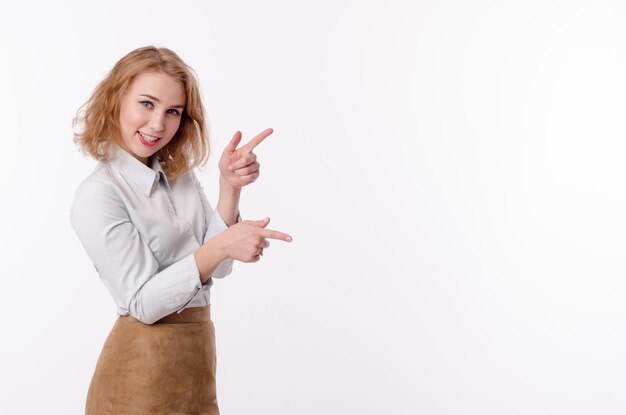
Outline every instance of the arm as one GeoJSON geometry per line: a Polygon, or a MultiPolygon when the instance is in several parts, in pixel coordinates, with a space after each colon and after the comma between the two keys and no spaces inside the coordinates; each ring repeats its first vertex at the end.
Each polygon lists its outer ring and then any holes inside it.
{"type": "MultiPolygon", "coordinates": [[[[212,273],[203,273],[202,268],[200,271],[202,275],[202,280],[204,284],[210,277],[217,278],[224,278],[232,272],[233,259],[228,257],[225,253],[221,252],[220,238],[215,237],[233,224],[241,222],[242,220],[238,210],[238,203],[240,191],[235,194],[225,193],[231,196],[225,196],[229,203],[231,211],[235,216],[229,226],[222,218],[221,213],[217,210],[213,209],[208,199],[200,182],[193,171],[191,175],[195,183],[204,211],[206,227],[203,244],[207,244],[210,240],[215,239],[215,246],[212,251],[208,250],[212,248],[206,248],[206,252],[200,256],[208,255],[212,255],[212,253],[219,252],[215,257],[222,258],[217,267],[212,273]]],[[[226,189],[222,186],[220,188],[220,200],[222,200],[222,191],[226,189]]],[[[204,267],[204,263],[199,265],[204,267]]]]}
{"type": "MultiPolygon", "coordinates": [[[[191,253],[159,271],[159,265],[148,245],[144,242],[135,226],[130,220],[127,210],[111,185],[103,182],[91,181],[80,185],[76,193],[70,216],[70,221],[88,255],[92,261],[104,284],[113,297],[117,305],[129,314],[146,324],[150,324],[175,311],[180,311],[200,292],[202,285],[199,266],[196,262],[196,251],[191,253]]],[[[201,265],[203,274],[210,275],[218,266],[222,257],[221,251],[213,249],[216,241],[208,241],[207,247],[201,247],[197,250],[211,251],[213,255],[204,255],[201,265]]]]}
{"type": "MultiPolygon", "coordinates": [[[[204,284],[212,277],[221,278],[221,274],[216,275],[215,272],[219,270],[220,263],[226,260],[227,256],[223,251],[217,235],[209,240],[195,251],[194,255],[198,270],[201,283],[204,284]]],[[[230,260],[230,266],[228,266],[228,273],[230,273],[232,269],[232,260],[230,260]]]]}
{"type": "Polygon", "coordinates": [[[220,215],[228,226],[230,226],[235,223],[239,222],[238,218],[239,212],[239,204],[241,189],[235,189],[225,181],[221,175],[219,181],[220,189],[219,198],[218,200],[217,209],[220,215]]]}

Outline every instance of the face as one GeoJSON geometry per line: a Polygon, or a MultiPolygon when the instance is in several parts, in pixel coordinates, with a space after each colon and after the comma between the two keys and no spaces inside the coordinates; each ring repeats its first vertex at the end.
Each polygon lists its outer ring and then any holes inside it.
{"type": "Polygon", "coordinates": [[[137,75],[123,96],[120,105],[120,122],[122,138],[122,147],[141,162],[147,165],[148,158],[169,143],[178,129],[186,100],[185,90],[182,84],[168,75],[157,72],[149,72],[137,75]]]}

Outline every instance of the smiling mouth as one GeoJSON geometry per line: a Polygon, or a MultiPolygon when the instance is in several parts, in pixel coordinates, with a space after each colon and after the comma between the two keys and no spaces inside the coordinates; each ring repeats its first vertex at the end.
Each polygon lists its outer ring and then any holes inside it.
{"type": "Polygon", "coordinates": [[[140,131],[138,131],[138,132],[143,139],[148,142],[151,143],[155,142],[161,138],[161,137],[152,136],[144,133],[140,131]]]}

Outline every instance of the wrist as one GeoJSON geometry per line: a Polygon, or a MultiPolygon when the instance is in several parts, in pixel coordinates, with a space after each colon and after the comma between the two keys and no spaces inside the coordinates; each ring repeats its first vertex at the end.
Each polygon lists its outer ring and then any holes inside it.
{"type": "Polygon", "coordinates": [[[216,235],[208,241],[205,245],[209,244],[206,250],[211,250],[219,260],[220,262],[230,258],[227,250],[224,244],[223,240],[223,236],[221,233],[216,235]]]}
{"type": "Polygon", "coordinates": [[[241,190],[240,188],[236,188],[231,185],[222,175],[220,175],[219,180],[220,192],[225,192],[234,194],[240,192],[241,190]]]}
{"type": "Polygon", "coordinates": [[[200,276],[200,278],[203,284],[208,280],[220,263],[224,260],[229,258],[228,254],[221,240],[220,235],[216,235],[207,241],[194,252],[194,257],[200,276]]]}

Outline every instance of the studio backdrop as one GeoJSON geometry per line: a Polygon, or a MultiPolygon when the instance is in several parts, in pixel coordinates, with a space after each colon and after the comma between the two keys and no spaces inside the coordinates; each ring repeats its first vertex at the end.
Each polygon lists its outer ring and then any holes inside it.
{"type": "Polygon", "coordinates": [[[235,263],[232,274],[211,287],[212,316],[216,326],[218,403],[223,414],[313,415],[378,414],[486,415],[519,414],[626,414],[626,238],[624,115],[626,111],[626,5],[618,0],[442,1],[156,1],[45,2],[3,1],[0,8],[1,256],[0,414],[82,414],[86,394],[100,349],[116,318],[114,304],[69,223],[69,210],[77,185],[97,164],[79,153],[73,142],[72,118],[116,60],[137,47],[151,45],[170,47],[197,71],[207,112],[212,155],[197,175],[213,205],[218,201],[218,158],[235,131],[241,130],[244,143],[269,126],[275,130],[256,150],[261,166],[261,178],[242,192],[240,208],[243,219],[271,218],[270,227],[293,235],[292,244],[273,241],[258,264],[235,263]]]}

